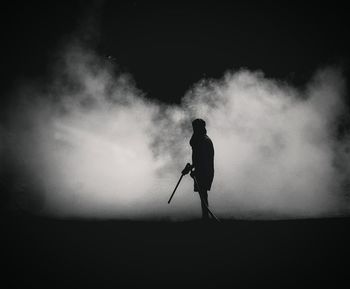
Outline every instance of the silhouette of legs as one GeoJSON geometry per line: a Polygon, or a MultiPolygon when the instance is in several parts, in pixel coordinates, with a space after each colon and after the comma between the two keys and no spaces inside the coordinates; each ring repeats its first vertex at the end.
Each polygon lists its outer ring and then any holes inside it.
{"type": "Polygon", "coordinates": [[[201,191],[203,192],[199,192],[199,194],[201,201],[202,215],[202,219],[204,220],[208,220],[209,218],[209,214],[208,209],[207,209],[209,205],[208,202],[208,195],[207,191],[201,191]]]}

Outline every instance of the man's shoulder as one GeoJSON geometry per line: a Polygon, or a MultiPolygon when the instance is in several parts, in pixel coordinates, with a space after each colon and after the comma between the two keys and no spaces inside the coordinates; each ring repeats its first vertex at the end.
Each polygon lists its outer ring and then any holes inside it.
{"type": "Polygon", "coordinates": [[[213,143],[209,136],[206,135],[204,138],[204,141],[208,144],[212,146],[213,144],[213,143]]]}
{"type": "Polygon", "coordinates": [[[212,142],[209,136],[207,135],[205,135],[204,139],[205,141],[212,142]]]}
{"type": "Polygon", "coordinates": [[[195,139],[191,137],[190,144],[192,147],[205,146],[213,146],[213,143],[209,136],[205,135],[195,139]]]}

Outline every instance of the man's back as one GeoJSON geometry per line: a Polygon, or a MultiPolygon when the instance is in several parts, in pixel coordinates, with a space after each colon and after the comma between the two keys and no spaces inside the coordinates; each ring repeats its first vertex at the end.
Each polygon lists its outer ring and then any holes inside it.
{"type": "Polygon", "coordinates": [[[210,138],[205,134],[194,134],[191,139],[190,144],[192,148],[192,163],[195,170],[195,174],[201,190],[210,190],[214,175],[214,149],[213,144],[210,138]]]}

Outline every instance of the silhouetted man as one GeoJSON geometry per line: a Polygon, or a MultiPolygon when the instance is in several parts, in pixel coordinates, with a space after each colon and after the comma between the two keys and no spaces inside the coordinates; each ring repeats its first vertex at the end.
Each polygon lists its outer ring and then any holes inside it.
{"type": "Polygon", "coordinates": [[[193,130],[193,134],[190,141],[190,144],[192,148],[192,166],[194,170],[191,173],[191,175],[194,179],[194,191],[198,192],[201,200],[202,214],[202,218],[206,220],[209,217],[207,207],[209,206],[208,201],[208,192],[211,188],[212,183],[214,175],[214,148],[211,139],[207,136],[206,125],[205,121],[201,119],[195,119],[192,123],[193,130]]]}

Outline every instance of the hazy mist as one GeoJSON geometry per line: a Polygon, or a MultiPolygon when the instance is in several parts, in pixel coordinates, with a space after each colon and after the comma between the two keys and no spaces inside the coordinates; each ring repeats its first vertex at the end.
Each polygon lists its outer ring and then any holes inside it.
{"type": "Polygon", "coordinates": [[[344,112],[345,81],[339,68],[327,68],[317,71],[306,87],[298,88],[282,81],[266,78],[262,71],[237,70],[224,72],[222,79],[205,79],[193,85],[183,97],[180,105],[168,105],[153,101],[137,88],[131,75],[115,73],[114,63],[90,50],[76,43],[67,46],[54,67],[49,85],[28,81],[13,92],[16,98],[7,114],[7,120],[0,128],[0,147],[3,163],[3,184],[7,181],[5,172],[11,172],[11,182],[7,189],[11,194],[11,202],[16,206],[39,213],[63,217],[82,217],[184,219],[200,217],[200,203],[198,194],[193,192],[193,181],[188,175],[184,178],[169,206],[167,201],[186,163],[192,161],[189,141],[191,134],[191,120],[199,116],[207,121],[207,132],[215,146],[215,177],[209,196],[209,205],[219,218],[279,218],[323,216],[348,213],[349,204],[347,192],[349,181],[349,168],[348,137],[337,135],[337,127],[344,112]]]}

